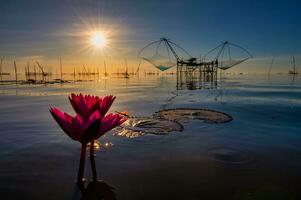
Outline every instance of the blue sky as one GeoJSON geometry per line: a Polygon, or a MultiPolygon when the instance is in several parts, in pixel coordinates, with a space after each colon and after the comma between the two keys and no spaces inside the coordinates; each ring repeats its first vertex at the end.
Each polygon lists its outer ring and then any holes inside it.
{"type": "Polygon", "coordinates": [[[88,56],[89,51],[78,51],[83,43],[84,38],[77,37],[75,33],[94,27],[103,27],[113,33],[111,53],[116,57],[130,57],[134,59],[139,49],[149,42],[165,36],[171,39],[182,46],[195,56],[203,54],[224,40],[228,40],[245,47],[257,58],[268,57],[282,57],[294,55],[298,57],[301,53],[301,11],[301,1],[220,1],[211,0],[205,1],[187,1],[176,0],[170,1],[154,0],[150,1],[132,0],[97,0],[13,0],[8,1],[0,0],[0,56],[9,59],[22,59],[43,58],[50,63],[58,57],[63,56],[70,61],[80,57],[81,61],[85,59],[92,59],[88,56]]]}

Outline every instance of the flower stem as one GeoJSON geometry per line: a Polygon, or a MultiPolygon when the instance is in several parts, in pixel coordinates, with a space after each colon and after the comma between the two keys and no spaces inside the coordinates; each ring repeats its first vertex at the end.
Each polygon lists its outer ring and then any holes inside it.
{"type": "Polygon", "coordinates": [[[97,174],[95,161],[94,146],[94,142],[96,141],[92,140],[91,139],[90,146],[90,160],[91,164],[92,172],[93,181],[97,181],[97,174]]]}
{"type": "Polygon", "coordinates": [[[84,170],[85,164],[86,149],[86,145],[88,144],[84,143],[86,144],[82,144],[80,156],[80,160],[78,173],[77,182],[79,184],[83,183],[84,170]]]}

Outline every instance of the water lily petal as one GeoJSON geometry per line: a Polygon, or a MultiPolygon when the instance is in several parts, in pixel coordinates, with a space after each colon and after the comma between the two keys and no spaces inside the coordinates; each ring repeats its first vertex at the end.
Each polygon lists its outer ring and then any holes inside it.
{"type": "Polygon", "coordinates": [[[84,95],[80,93],[79,95],[73,94],[72,92],[71,97],[69,97],[70,102],[74,109],[76,113],[80,115],[86,120],[97,108],[97,104],[99,100],[99,97],[90,95],[84,95]]]}
{"type": "Polygon", "coordinates": [[[56,108],[50,108],[50,112],[56,121],[60,126],[65,133],[71,138],[75,140],[77,140],[77,137],[73,134],[72,123],[72,116],[68,115],[68,114],[63,112],[56,108]]]}
{"type": "Polygon", "coordinates": [[[107,132],[120,125],[126,121],[127,119],[123,117],[118,114],[113,114],[111,113],[101,119],[101,123],[98,135],[97,134],[97,138],[103,135],[107,132]]]}
{"type": "Polygon", "coordinates": [[[101,121],[101,117],[99,113],[99,111],[96,111],[89,116],[88,120],[84,120],[78,113],[75,117],[73,117],[55,108],[51,108],[50,111],[54,118],[63,130],[71,139],[79,141],[83,143],[89,142],[91,140],[96,137],[96,136],[99,132],[99,128],[101,121]]]}
{"type": "Polygon", "coordinates": [[[110,96],[106,96],[99,100],[99,111],[101,116],[104,117],[110,108],[116,98],[115,96],[109,95],[110,96]]]}

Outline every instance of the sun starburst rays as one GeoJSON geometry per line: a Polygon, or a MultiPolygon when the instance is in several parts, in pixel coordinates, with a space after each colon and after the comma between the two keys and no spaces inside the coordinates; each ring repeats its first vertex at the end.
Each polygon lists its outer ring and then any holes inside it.
{"type": "Polygon", "coordinates": [[[91,46],[93,46],[95,48],[100,49],[105,48],[106,44],[107,46],[107,42],[108,42],[106,37],[104,33],[100,31],[95,31],[97,32],[92,32],[89,40],[91,46]]]}

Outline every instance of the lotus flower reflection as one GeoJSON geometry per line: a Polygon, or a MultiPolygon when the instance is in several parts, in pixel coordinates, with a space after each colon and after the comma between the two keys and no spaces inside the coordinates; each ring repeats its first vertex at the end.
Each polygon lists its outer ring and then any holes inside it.
{"type": "Polygon", "coordinates": [[[99,138],[107,132],[120,125],[127,120],[120,115],[111,113],[106,115],[108,111],[113,103],[116,97],[111,95],[102,98],[97,96],[87,95],[80,94],[78,95],[72,93],[69,98],[70,102],[76,113],[75,117],[61,111],[57,108],[50,108],[50,112],[56,121],[60,126],[65,133],[72,139],[78,141],[82,144],[79,168],[77,180],[78,184],[81,184],[83,180],[85,157],[87,144],[90,142],[90,159],[92,168],[93,180],[96,181],[97,179],[95,162],[94,157],[94,140],[99,138]]]}

